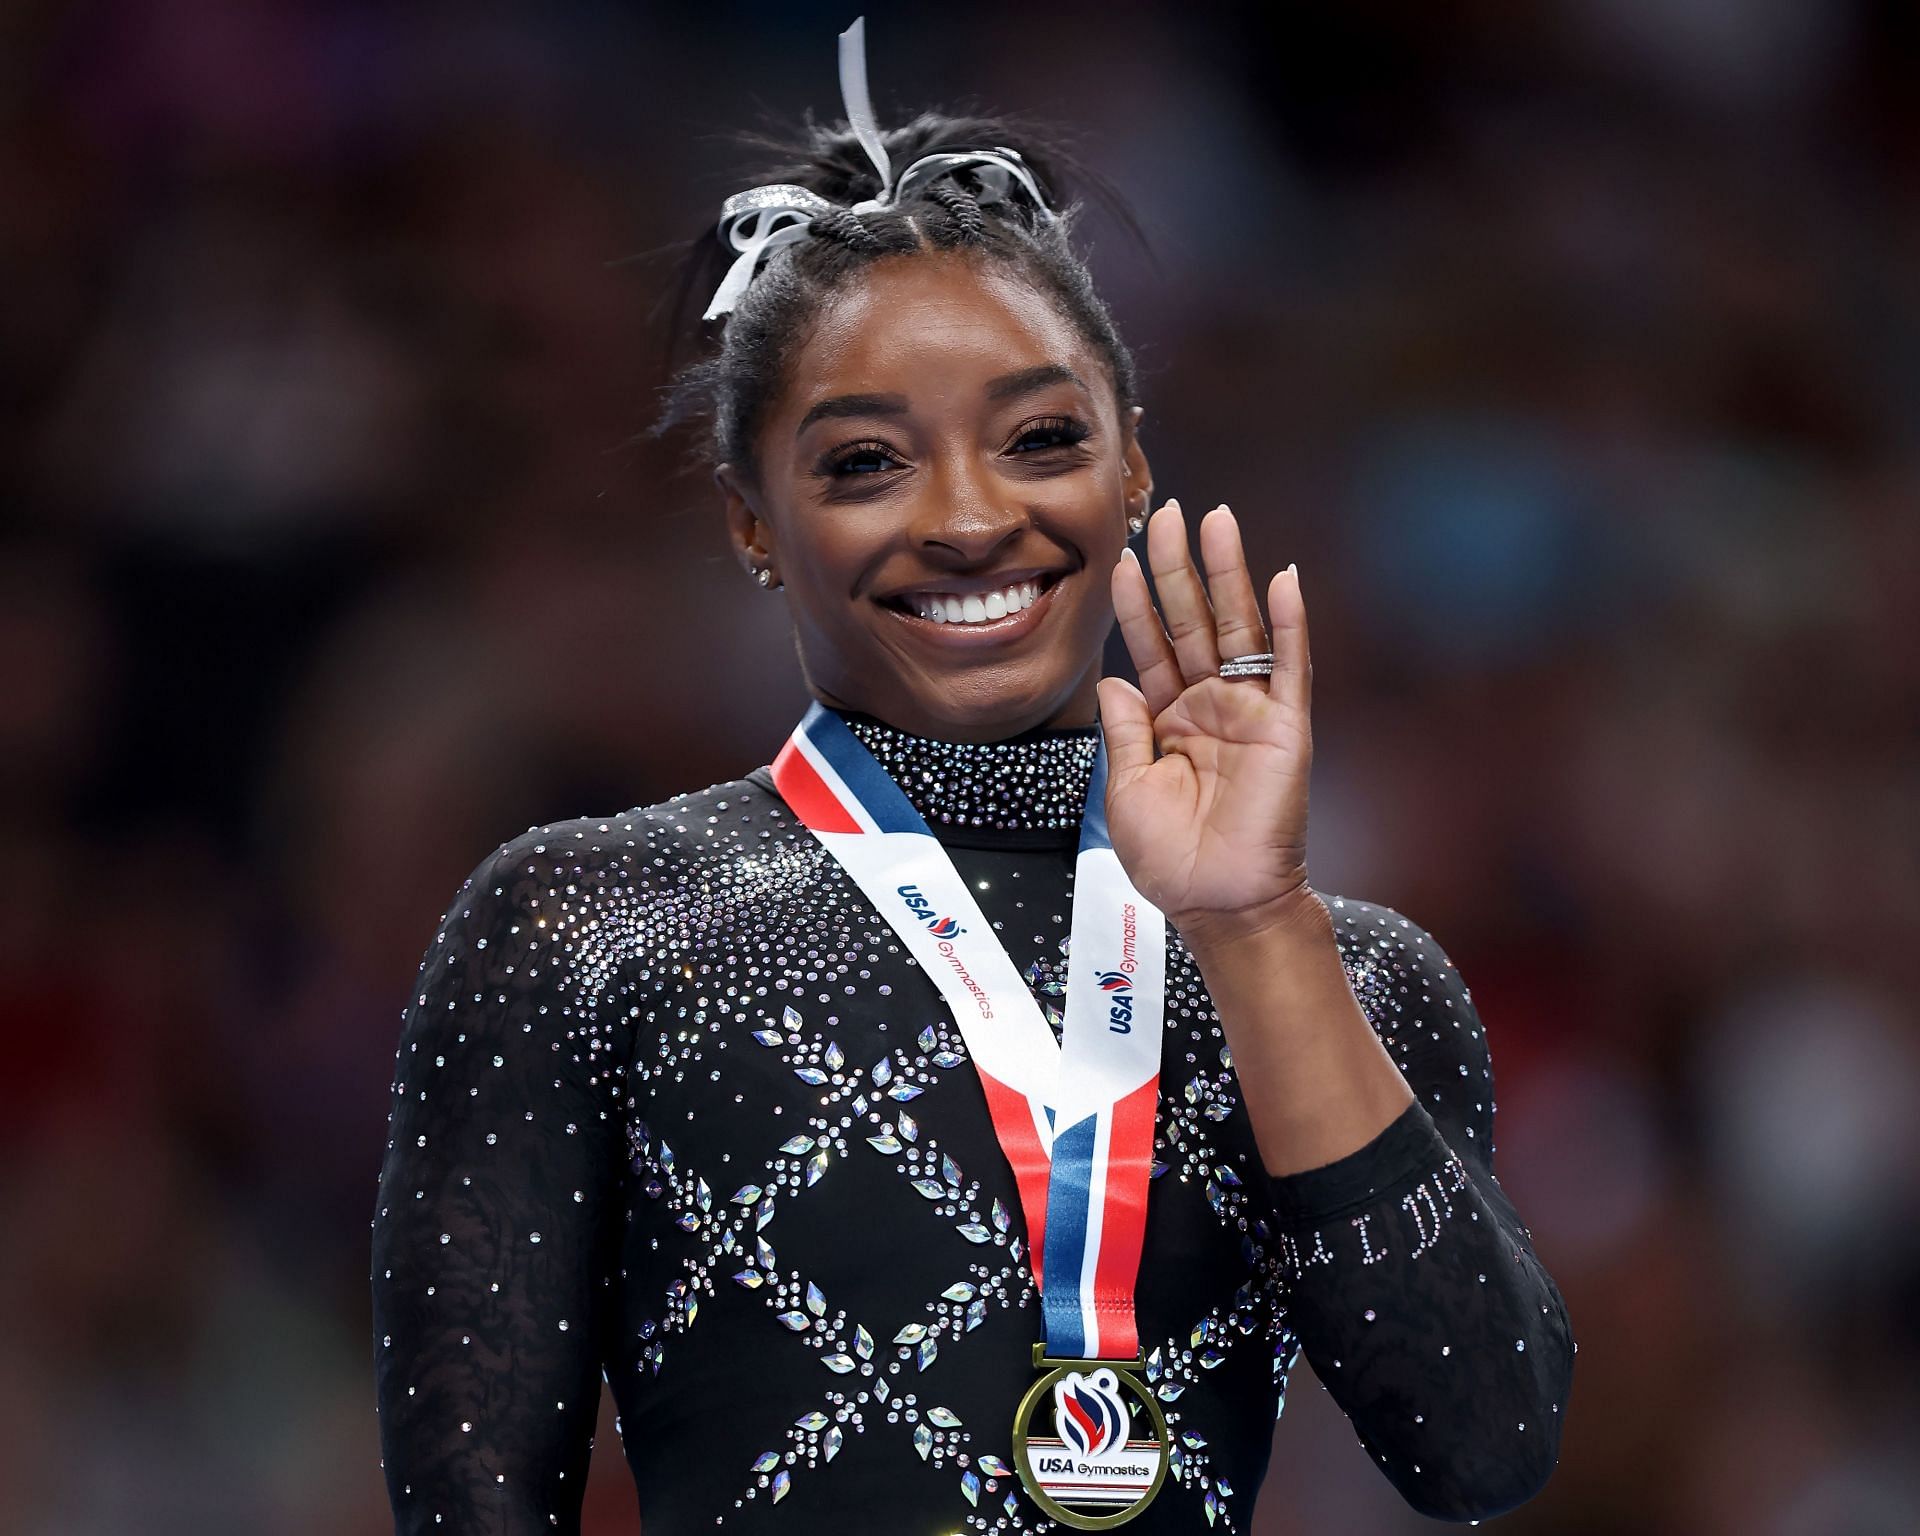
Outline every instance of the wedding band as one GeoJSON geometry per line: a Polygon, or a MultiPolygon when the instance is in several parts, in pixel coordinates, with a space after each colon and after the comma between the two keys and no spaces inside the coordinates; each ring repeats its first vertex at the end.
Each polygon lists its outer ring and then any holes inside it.
{"type": "Polygon", "coordinates": [[[1274,655],[1270,652],[1241,655],[1224,660],[1219,667],[1218,676],[1229,680],[1247,678],[1270,678],[1274,667],[1274,655]]]}

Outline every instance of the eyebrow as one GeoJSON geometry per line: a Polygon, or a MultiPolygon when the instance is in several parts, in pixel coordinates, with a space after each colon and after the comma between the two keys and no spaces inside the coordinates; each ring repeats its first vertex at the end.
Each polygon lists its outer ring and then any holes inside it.
{"type": "MultiPolygon", "coordinates": [[[[817,402],[801,417],[796,429],[797,436],[818,420],[866,416],[899,416],[907,414],[910,408],[906,397],[896,394],[854,394],[827,398],[817,402]]],[[[988,400],[1001,401],[1033,393],[1056,384],[1068,383],[1087,388],[1078,374],[1064,364],[1051,363],[1038,365],[996,378],[988,383],[984,391],[988,400]]]]}
{"type": "Polygon", "coordinates": [[[897,416],[906,414],[909,408],[906,397],[896,394],[854,394],[827,398],[816,403],[803,415],[796,430],[796,436],[817,420],[863,416],[897,416]]]}
{"type": "Polygon", "coordinates": [[[1070,383],[1086,389],[1085,382],[1070,368],[1060,363],[1048,363],[1035,366],[999,377],[988,384],[985,392],[988,399],[998,401],[1033,393],[1055,384],[1070,383]]]}

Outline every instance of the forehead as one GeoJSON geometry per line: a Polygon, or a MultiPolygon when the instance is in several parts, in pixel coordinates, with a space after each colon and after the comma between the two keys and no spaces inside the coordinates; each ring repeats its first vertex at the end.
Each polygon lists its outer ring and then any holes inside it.
{"type": "Polygon", "coordinates": [[[945,397],[969,398],[980,383],[1021,368],[1046,363],[1065,363],[1085,379],[1104,378],[1106,371],[1096,352],[1050,297],[1013,274],[954,255],[882,258],[824,302],[810,335],[790,361],[782,413],[804,411],[812,400],[838,393],[898,393],[929,407],[945,397]]]}

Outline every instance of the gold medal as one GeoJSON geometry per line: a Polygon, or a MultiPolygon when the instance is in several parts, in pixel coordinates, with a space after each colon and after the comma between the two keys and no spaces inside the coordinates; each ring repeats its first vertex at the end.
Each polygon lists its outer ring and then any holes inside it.
{"type": "Polygon", "coordinates": [[[1044,1345],[1034,1345],[1034,1365],[1044,1373],[1027,1390],[1016,1411],[1012,1439],[1016,1472],[1035,1503],[1054,1520],[1081,1531],[1111,1529],[1135,1519],[1156,1496],[1168,1471],[1168,1430],[1156,1397],[1141,1378],[1142,1360],[1053,1359],[1046,1356],[1044,1345]]]}

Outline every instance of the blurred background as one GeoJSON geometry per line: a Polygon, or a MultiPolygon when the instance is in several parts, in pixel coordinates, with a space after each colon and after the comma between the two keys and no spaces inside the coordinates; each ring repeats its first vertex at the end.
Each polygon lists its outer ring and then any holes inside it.
{"type": "MultiPolygon", "coordinates": [[[[1500,1171],[1566,1294],[1582,1348],[1555,1481],[1501,1527],[1517,1533],[1907,1533],[1920,1528],[1920,1030],[1920,9],[1891,0],[1577,0],[1128,6],[867,8],[881,116],[970,99],[1064,123],[1146,226],[1146,252],[1097,212],[1084,225],[1097,272],[1142,360],[1158,490],[1241,510],[1259,566],[1300,562],[1317,657],[1313,869],[1321,889],[1392,904],[1434,932],[1462,968],[1494,1042],[1500,1171]]],[[[288,0],[0,2],[0,1296],[0,1489],[20,1533],[381,1533],[387,1521],[371,1385],[368,1241],[401,1008],[441,911],[479,858],[532,823],[641,805],[766,762],[803,704],[780,604],[740,575],[688,440],[647,441],[671,336],[672,244],[701,234],[752,163],[730,132],[838,109],[832,41],[855,4],[292,3],[288,0]]],[[[1302,1364],[1256,1524],[1261,1536],[1419,1530],[1302,1364]]],[[[606,1415],[589,1494],[588,1536],[635,1531],[634,1496],[606,1415]]]]}

